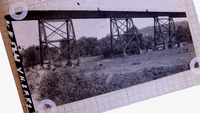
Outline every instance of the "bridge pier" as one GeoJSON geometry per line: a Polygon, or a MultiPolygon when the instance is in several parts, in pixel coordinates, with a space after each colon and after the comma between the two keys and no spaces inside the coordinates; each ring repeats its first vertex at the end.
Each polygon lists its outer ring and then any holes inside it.
{"type": "Polygon", "coordinates": [[[78,59],[79,57],[78,49],[77,46],[75,33],[74,28],[72,21],[72,19],[67,19],[58,27],[52,24],[55,22],[61,22],[56,20],[47,21],[49,20],[40,19],[38,23],[39,25],[39,33],[40,51],[40,61],[42,68],[44,64],[54,65],[55,64],[54,62],[60,59],[64,59],[67,60],[66,66],[70,66],[72,65],[71,61],[72,57],[74,59],[78,59]]]}
{"type": "Polygon", "coordinates": [[[124,57],[127,54],[135,52],[135,53],[139,53],[140,52],[140,48],[139,46],[137,28],[134,26],[133,21],[131,18],[110,18],[110,27],[111,45],[111,52],[112,54],[116,54],[120,52],[123,53],[124,57]]]}
{"type": "Polygon", "coordinates": [[[166,44],[169,49],[172,48],[173,45],[177,44],[177,48],[178,47],[180,46],[180,42],[178,38],[176,28],[172,17],[164,18],[162,18],[154,17],[154,50],[158,50],[158,47],[161,46],[162,46],[163,49],[166,49],[166,44]]]}

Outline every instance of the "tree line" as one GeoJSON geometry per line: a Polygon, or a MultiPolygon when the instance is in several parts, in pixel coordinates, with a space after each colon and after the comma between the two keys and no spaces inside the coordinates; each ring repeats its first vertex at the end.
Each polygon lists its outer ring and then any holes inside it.
{"type": "MultiPolygon", "coordinates": [[[[96,37],[87,37],[85,36],[81,37],[77,40],[76,41],[79,55],[82,57],[96,56],[101,55],[106,55],[111,53],[111,37],[112,36],[108,35],[107,36],[100,39],[99,39],[96,37]]],[[[40,63],[40,57],[39,46],[31,46],[21,52],[22,56],[23,60],[24,58],[23,64],[24,62],[25,67],[30,67],[40,63]]],[[[148,51],[149,49],[153,49],[154,44],[154,40],[152,35],[147,36],[143,36],[143,34],[142,33],[138,33],[137,35],[139,46],[140,49],[144,51],[148,51]]],[[[178,39],[179,37],[180,42],[185,42],[187,41],[192,42],[192,38],[190,33],[189,26],[178,26],[177,29],[178,39]]],[[[59,52],[58,48],[54,47],[50,47],[50,52],[53,58],[54,57],[59,53],[59,52]]],[[[60,42],[60,48],[62,49],[66,48],[67,45],[66,44],[71,42],[64,41],[64,38],[63,41],[60,42]]],[[[61,58],[62,60],[66,58],[67,55],[67,51],[66,51],[62,53],[61,58]]],[[[121,48],[120,45],[115,45],[118,46],[114,48],[121,48]]],[[[70,50],[73,50],[73,47],[75,46],[70,46],[70,50]]],[[[122,50],[117,49],[113,51],[120,51],[122,50]]],[[[47,56],[44,56],[44,60],[47,59],[47,56]]],[[[131,36],[127,37],[125,38],[130,38],[131,36]]],[[[131,29],[130,31],[127,32],[131,32],[131,29]]],[[[138,28],[137,31],[139,31],[138,28]]],[[[132,41],[137,41],[135,40],[134,40],[132,41]]],[[[74,57],[72,56],[71,56],[72,58],[74,57]]]]}

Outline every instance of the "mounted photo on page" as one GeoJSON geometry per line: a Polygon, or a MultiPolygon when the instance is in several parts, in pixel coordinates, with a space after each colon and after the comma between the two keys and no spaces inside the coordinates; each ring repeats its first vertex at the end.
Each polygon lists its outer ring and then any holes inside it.
{"type": "Polygon", "coordinates": [[[106,1],[92,0],[74,1],[38,0],[11,2],[4,0],[7,4],[7,9],[2,10],[2,19],[5,23],[1,31],[5,40],[9,40],[6,47],[10,49],[12,59],[14,63],[11,67],[13,71],[17,87],[21,89],[19,93],[24,111],[28,113],[65,113],[99,113],[165,94],[200,84],[199,61],[200,59],[198,51],[200,41],[197,39],[199,35],[198,29],[199,25],[195,10],[191,0],[167,0],[163,1],[157,0],[142,0],[138,1],[134,0],[127,0],[123,1],[117,0],[110,0],[106,1]]]}

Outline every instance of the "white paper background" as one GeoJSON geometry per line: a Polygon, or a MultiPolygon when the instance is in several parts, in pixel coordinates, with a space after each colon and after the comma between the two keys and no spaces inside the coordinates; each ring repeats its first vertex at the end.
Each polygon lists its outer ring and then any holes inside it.
{"type": "MultiPolygon", "coordinates": [[[[200,86],[197,86],[183,90],[175,92],[151,99],[140,102],[130,105],[106,112],[107,113],[158,113],[200,113],[200,108],[199,110],[200,102],[200,86]]],[[[1,74],[0,83],[0,92],[1,90],[0,97],[0,112],[3,113],[21,113],[23,112],[17,91],[12,74],[11,70],[5,50],[2,39],[2,37],[0,37],[0,48],[1,52],[0,61],[1,74]]],[[[197,12],[200,19],[200,1],[198,0],[193,0],[197,9],[197,12]]]]}

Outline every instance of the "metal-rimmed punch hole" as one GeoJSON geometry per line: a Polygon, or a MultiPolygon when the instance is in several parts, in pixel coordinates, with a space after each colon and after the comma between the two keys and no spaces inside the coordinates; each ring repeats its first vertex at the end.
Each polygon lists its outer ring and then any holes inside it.
{"type": "Polygon", "coordinates": [[[196,57],[192,59],[190,63],[190,68],[192,72],[196,74],[200,74],[199,63],[200,65],[200,57],[196,57]]]}
{"type": "Polygon", "coordinates": [[[49,110],[46,111],[50,111],[48,113],[56,113],[57,107],[56,109],[56,104],[51,100],[49,99],[45,99],[41,101],[38,106],[38,112],[41,113],[47,113],[44,109],[45,107],[49,110]]]}
{"type": "Polygon", "coordinates": [[[26,17],[26,16],[28,12],[28,8],[26,4],[22,2],[16,2],[12,4],[9,9],[9,13],[12,18],[16,20],[21,20],[26,17]]]}

